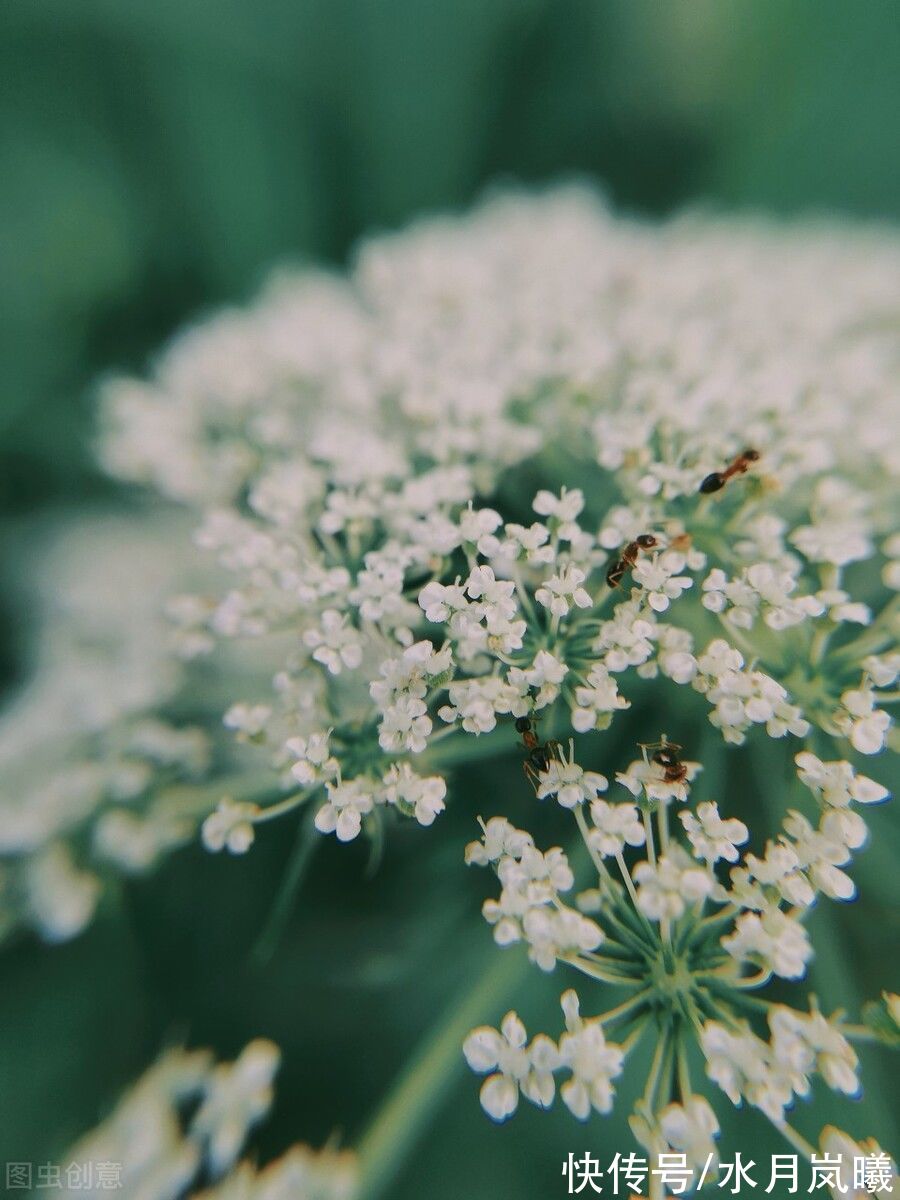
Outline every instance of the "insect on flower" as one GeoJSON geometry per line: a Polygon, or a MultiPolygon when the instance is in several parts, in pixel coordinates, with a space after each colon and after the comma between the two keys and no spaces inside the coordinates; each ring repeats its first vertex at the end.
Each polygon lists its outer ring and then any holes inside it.
{"type": "Polygon", "coordinates": [[[760,452],[752,448],[747,448],[735,457],[725,470],[720,472],[713,472],[705,477],[699,488],[699,492],[703,494],[710,494],[721,490],[732,477],[746,473],[752,464],[758,461],[760,457],[760,452]]]}
{"type": "Polygon", "coordinates": [[[663,770],[664,780],[668,783],[679,783],[684,782],[688,774],[688,766],[680,759],[680,752],[682,748],[679,744],[669,741],[663,733],[657,743],[639,743],[646,757],[649,752],[649,760],[663,770]]]}
{"type": "Polygon", "coordinates": [[[625,574],[635,566],[640,552],[652,549],[658,545],[658,540],[653,534],[641,534],[636,539],[625,546],[620,557],[611,564],[606,573],[606,581],[609,587],[614,588],[618,587],[625,574]]]}
{"type": "Polygon", "coordinates": [[[523,765],[524,772],[537,792],[540,782],[540,775],[548,770],[552,758],[558,755],[561,748],[558,741],[551,739],[541,743],[535,728],[535,717],[523,716],[516,719],[515,724],[516,731],[522,736],[522,746],[528,753],[523,765]]]}

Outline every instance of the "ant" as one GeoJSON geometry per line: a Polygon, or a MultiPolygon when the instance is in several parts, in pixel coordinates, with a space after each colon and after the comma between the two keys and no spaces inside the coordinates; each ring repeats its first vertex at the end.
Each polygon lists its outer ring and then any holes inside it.
{"type": "Polygon", "coordinates": [[[725,470],[720,472],[714,472],[706,476],[699,486],[699,493],[708,494],[721,490],[732,477],[746,473],[750,466],[761,458],[760,452],[752,448],[747,448],[735,457],[725,470]]]}
{"type": "Polygon", "coordinates": [[[522,746],[528,753],[523,765],[524,772],[537,792],[540,781],[540,775],[548,770],[551,761],[557,754],[560,748],[560,742],[551,739],[542,744],[535,730],[535,718],[522,715],[515,720],[515,730],[522,735],[522,746]]]}
{"type": "Polygon", "coordinates": [[[606,575],[606,581],[609,587],[614,588],[618,587],[626,572],[634,567],[641,551],[652,549],[658,545],[658,540],[653,534],[641,534],[635,540],[628,543],[622,551],[620,557],[609,566],[606,575]]]}
{"type": "Polygon", "coordinates": [[[643,751],[652,751],[650,761],[662,768],[665,782],[670,783],[680,783],[686,780],[688,772],[687,765],[681,761],[679,752],[682,748],[679,744],[669,741],[663,734],[659,742],[645,744],[640,744],[643,751]]]}

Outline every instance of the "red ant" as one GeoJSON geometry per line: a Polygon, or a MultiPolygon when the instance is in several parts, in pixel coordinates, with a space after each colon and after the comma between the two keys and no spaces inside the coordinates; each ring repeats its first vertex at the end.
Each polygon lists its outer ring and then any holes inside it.
{"type": "Polygon", "coordinates": [[[732,477],[746,473],[750,466],[761,458],[760,452],[749,447],[736,456],[724,471],[711,473],[704,478],[699,487],[699,493],[708,494],[721,490],[732,477]]]}
{"type": "Polygon", "coordinates": [[[658,539],[652,534],[641,534],[633,541],[628,543],[622,551],[620,557],[609,566],[606,575],[606,582],[610,588],[617,588],[626,572],[632,569],[636,565],[638,557],[641,551],[650,550],[658,545],[658,539]]]}
{"type": "Polygon", "coordinates": [[[686,780],[688,772],[687,765],[681,761],[679,751],[683,748],[678,744],[669,741],[663,734],[661,740],[657,742],[648,744],[640,743],[642,750],[654,752],[650,755],[650,761],[662,768],[665,782],[670,783],[680,783],[686,780]]]}
{"type": "Polygon", "coordinates": [[[540,782],[540,775],[547,771],[553,758],[556,757],[561,748],[559,742],[552,739],[542,743],[535,730],[535,718],[526,716],[516,718],[515,725],[516,731],[522,735],[522,746],[528,753],[522,769],[537,793],[540,782]]]}

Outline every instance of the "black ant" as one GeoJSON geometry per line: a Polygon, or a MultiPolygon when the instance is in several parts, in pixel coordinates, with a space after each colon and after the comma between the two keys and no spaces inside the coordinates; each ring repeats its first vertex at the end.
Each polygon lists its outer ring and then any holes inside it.
{"type": "Polygon", "coordinates": [[[614,588],[618,587],[624,575],[636,565],[640,552],[652,549],[658,545],[658,540],[653,534],[641,534],[634,540],[628,543],[622,551],[620,557],[609,566],[606,575],[606,581],[609,587],[614,588]]]}
{"type": "Polygon", "coordinates": [[[688,772],[687,765],[681,761],[679,752],[683,748],[678,744],[669,741],[663,734],[659,742],[646,744],[640,743],[642,750],[651,752],[650,761],[662,768],[665,782],[670,783],[680,783],[686,780],[688,772]]]}
{"type": "Polygon", "coordinates": [[[747,448],[735,457],[729,465],[722,472],[714,472],[706,476],[699,486],[699,493],[708,494],[721,490],[732,477],[746,473],[750,466],[761,458],[760,451],[751,448],[747,448]]]}
{"type": "Polygon", "coordinates": [[[527,715],[516,718],[515,725],[516,731],[522,735],[522,746],[528,753],[523,766],[524,773],[537,792],[540,782],[540,775],[547,771],[553,758],[557,755],[561,747],[558,741],[551,739],[542,744],[535,730],[535,719],[527,715]]]}

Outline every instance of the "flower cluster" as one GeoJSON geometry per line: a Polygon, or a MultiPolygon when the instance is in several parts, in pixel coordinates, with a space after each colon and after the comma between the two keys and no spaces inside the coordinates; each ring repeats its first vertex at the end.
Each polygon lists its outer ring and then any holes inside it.
{"type": "MultiPolygon", "coordinates": [[[[167,1200],[175,1195],[208,1200],[350,1200],[356,1191],[356,1165],[353,1153],[327,1148],[317,1152],[300,1143],[259,1171],[250,1161],[238,1162],[250,1132],[265,1116],[273,1101],[273,1080],[281,1057],[276,1046],[263,1038],[250,1042],[233,1063],[217,1064],[209,1051],[169,1050],[134,1084],[103,1123],[80,1139],[65,1157],[74,1167],[103,1162],[118,1168],[116,1184],[125,1195],[150,1200],[167,1200]]],[[[102,1180],[95,1191],[89,1182],[65,1194],[107,1196],[102,1180]]],[[[82,1181],[94,1179],[92,1171],[75,1172],[82,1181]]]]}
{"type": "MultiPolygon", "coordinates": [[[[464,219],[435,221],[363,244],[348,281],[309,273],[278,276],[250,308],[225,312],[183,333],[161,357],[150,381],[114,380],[105,387],[102,457],[114,475],[153,486],[197,511],[196,544],[223,569],[223,585],[172,603],[177,645],[186,657],[209,652],[223,638],[278,648],[269,695],[242,696],[237,674],[226,724],[264,748],[290,794],[297,745],[330,739],[330,764],[302,774],[292,811],[318,790],[318,827],[346,839],[377,829],[388,809],[424,820],[439,811],[436,779],[466,754],[467,738],[494,733],[504,719],[549,711],[556,729],[602,730],[633,704],[637,680],[653,678],[701,693],[725,742],[742,743],[757,726],[776,738],[822,731],[870,754],[884,746],[890,722],[881,700],[896,678],[891,608],[870,588],[855,596],[858,563],[877,555],[892,468],[889,321],[900,248],[888,235],[691,218],[656,227],[616,219],[591,193],[572,188],[540,198],[501,197],[464,219]],[[525,492],[510,469],[527,460],[538,489],[525,492]],[[430,798],[399,794],[390,771],[430,798]]],[[[206,844],[245,850],[260,812],[230,809],[207,825],[206,844]]],[[[889,587],[894,541],[882,544],[889,587]]]]}
{"type": "MultiPolygon", "coordinates": [[[[508,1013],[499,1031],[484,1026],[472,1032],[463,1049],[471,1069],[488,1076],[481,1088],[482,1107],[497,1122],[513,1115],[520,1096],[546,1109],[554,1102],[557,1075],[571,1073],[559,1089],[563,1102],[579,1120],[613,1107],[614,1083],[641,1040],[650,1035],[656,1047],[645,1091],[630,1120],[636,1137],[650,1152],[683,1151],[697,1167],[714,1160],[719,1124],[709,1097],[691,1076],[690,1059],[701,1055],[708,1077],[734,1104],[758,1108],[793,1145],[809,1157],[816,1152],[787,1121],[795,1098],[808,1096],[815,1076],[836,1092],[853,1097],[860,1091],[859,1064],[851,1040],[878,1038],[886,1043],[900,1043],[900,998],[889,994],[865,1012],[865,1024],[851,1025],[839,1013],[827,1018],[813,996],[806,1010],[770,999],[764,990],[772,977],[801,981],[814,951],[804,921],[818,896],[849,900],[855,887],[842,869],[866,839],[866,825],[856,806],[885,800],[887,792],[844,761],[825,763],[808,751],[796,755],[799,780],[809,788],[821,809],[818,829],[801,812],[790,812],[777,839],[769,841],[761,858],[747,849],[751,833],[740,819],[724,817],[714,800],[691,803],[689,781],[699,764],[686,764],[664,737],[616,777],[630,799],[618,802],[585,794],[559,802],[574,811],[576,842],[592,865],[590,887],[575,894],[573,909],[561,898],[577,887],[569,856],[559,847],[541,854],[530,835],[497,816],[482,825],[482,839],[466,848],[467,862],[493,868],[502,886],[499,899],[485,901],[483,912],[501,947],[525,941],[531,959],[547,971],[558,963],[584,977],[581,994],[568,988],[561,999],[567,1029],[557,1041],[542,1033],[529,1040],[516,1012],[508,1013]],[[581,1017],[581,1004],[597,986],[616,989],[620,1002],[594,1017],[581,1017]],[[672,827],[671,808],[676,807],[683,837],[672,827]]],[[[576,765],[557,748],[558,762],[539,773],[536,792],[551,791],[560,765],[571,772],[576,765]]],[[[823,1147],[836,1135],[826,1130],[823,1147]]]]}
{"type": "Polygon", "coordinates": [[[206,730],[167,711],[177,700],[182,677],[167,651],[167,629],[161,610],[166,592],[180,577],[184,558],[171,548],[184,534],[179,522],[92,518],[70,523],[37,557],[26,583],[29,602],[39,615],[40,654],[31,679],[5,710],[0,736],[3,783],[0,793],[0,936],[29,927],[50,943],[65,940],[80,932],[91,919],[110,873],[140,874],[152,868],[162,855],[194,838],[210,797],[185,801],[210,766],[214,742],[206,730]]]}

